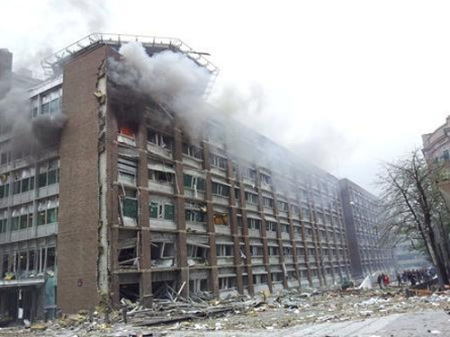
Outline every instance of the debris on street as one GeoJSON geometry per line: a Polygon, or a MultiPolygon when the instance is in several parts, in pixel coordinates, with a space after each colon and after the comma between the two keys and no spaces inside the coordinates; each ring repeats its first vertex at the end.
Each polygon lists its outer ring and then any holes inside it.
{"type": "Polygon", "coordinates": [[[76,315],[64,316],[52,322],[32,324],[30,328],[1,328],[0,334],[6,336],[20,335],[24,336],[59,336],[63,337],[102,336],[120,337],[139,336],[158,336],[169,335],[174,331],[186,331],[190,330],[207,331],[230,330],[248,331],[263,330],[275,330],[298,325],[329,322],[339,322],[385,316],[398,313],[417,312],[428,310],[441,310],[450,311],[450,291],[434,292],[427,290],[398,288],[370,289],[349,288],[345,290],[318,291],[313,289],[297,291],[291,290],[258,299],[245,296],[237,296],[222,300],[210,299],[206,295],[187,300],[180,297],[175,300],[155,300],[153,308],[149,309],[130,301],[122,301],[123,309],[108,314],[110,322],[105,319],[105,313],[95,312],[90,313],[82,312],[76,315]]]}

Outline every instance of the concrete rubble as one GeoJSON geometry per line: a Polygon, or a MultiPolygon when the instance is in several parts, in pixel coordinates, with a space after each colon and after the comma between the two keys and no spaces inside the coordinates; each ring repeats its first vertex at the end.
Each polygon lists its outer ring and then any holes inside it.
{"type": "Polygon", "coordinates": [[[0,329],[0,336],[47,336],[70,337],[102,336],[121,337],[141,336],[145,337],[168,336],[177,331],[210,331],[227,330],[240,331],[275,330],[305,324],[351,321],[402,313],[436,310],[450,312],[450,291],[434,292],[427,290],[413,290],[402,288],[375,289],[365,290],[352,288],[344,291],[340,290],[316,291],[318,290],[284,291],[274,295],[260,294],[261,298],[252,298],[244,296],[237,296],[224,300],[209,299],[205,296],[187,300],[180,298],[173,300],[156,300],[152,309],[146,309],[135,303],[123,301],[123,309],[106,314],[100,311],[92,312],[81,312],[76,315],[65,316],[52,322],[32,324],[30,328],[16,327],[0,329]]]}

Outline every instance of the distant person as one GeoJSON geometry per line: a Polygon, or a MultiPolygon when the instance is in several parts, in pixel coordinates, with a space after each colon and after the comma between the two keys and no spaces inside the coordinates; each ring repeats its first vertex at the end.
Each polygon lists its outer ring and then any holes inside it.
{"type": "Polygon", "coordinates": [[[398,273],[397,272],[396,279],[397,277],[398,286],[400,287],[402,284],[402,278],[400,274],[398,273]]]}
{"type": "Polygon", "coordinates": [[[388,274],[387,273],[384,277],[384,283],[385,287],[388,287],[390,283],[390,279],[388,274]]]}
{"type": "Polygon", "coordinates": [[[383,279],[382,274],[379,274],[377,280],[377,282],[381,290],[383,287],[382,288],[383,279]]]}

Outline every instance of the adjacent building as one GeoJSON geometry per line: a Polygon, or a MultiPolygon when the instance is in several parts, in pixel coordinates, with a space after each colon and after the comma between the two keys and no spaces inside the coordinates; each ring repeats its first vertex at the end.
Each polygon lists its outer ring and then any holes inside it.
{"type": "MultiPolygon", "coordinates": [[[[234,292],[252,295],[262,291],[294,287],[329,286],[350,277],[350,264],[356,262],[356,275],[384,267],[387,259],[376,247],[373,225],[376,221],[374,203],[361,188],[346,180],[340,183],[336,177],[299,159],[265,137],[236,123],[233,127],[217,113],[195,120],[197,133],[193,134],[181,117],[153,99],[142,99],[112,84],[109,75],[111,60],[121,61],[118,49],[127,37],[94,34],[47,59],[44,64],[49,78],[28,90],[30,101],[28,119],[34,135],[26,146],[14,147],[16,134],[11,128],[0,128],[0,255],[1,259],[0,310],[14,318],[23,310],[22,318],[52,316],[56,308],[67,314],[101,305],[116,306],[122,297],[150,306],[155,299],[168,297],[177,292],[184,296],[206,291],[217,297],[234,292]],[[139,123],[124,117],[123,111],[139,111],[139,123]],[[353,233],[347,233],[344,216],[352,219],[353,233]],[[355,246],[355,239],[361,239],[363,243],[355,246]],[[342,202],[356,204],[346,208],[342,202]],[[358,246],[358,256],[351,250],[358,246]]],[[[129,41],[140,40],[149,56],[167,50],[183,55],[207,70],[213,79],[218,68],[179,40],[138,37],[132,36],[129,41]]],[[[3,119],[0,126],[9,124],[3,119]]]]}
{"type": "Polygon", "coordinates": [[[394,266],[394,260],[392,247],[381,241],[381,232],[382,230],[380,216],[379,200],[375,196],[348,179],[341,179],[340,184],[343,207],[344,218],[347,228],[347,236],[350,258],[352,274],[353,278],[358,279],[378,271],[390,272],[394,266]]]}

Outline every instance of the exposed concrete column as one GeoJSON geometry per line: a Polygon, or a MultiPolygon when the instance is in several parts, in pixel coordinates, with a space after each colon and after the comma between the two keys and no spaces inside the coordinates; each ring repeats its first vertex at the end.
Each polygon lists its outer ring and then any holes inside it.
{"type": "MultiPolygon", "coordinates": [[[[311,272],[308,259],[308,250],[303,218],[304,217],[302,207],[302,203],[300,200],[298,189],[299,183],[298,177],[296,174],[296,191],[295,193],[296,197],[296,201],[300,208],[299,220],[301,228],[301,235],[303,244],[304,252],[304,260],[307,270],[307,280],[309,284],[310,287],[312,287],[312,283],[311,272]]],[[[299,278],[299,283],[301,287],[301,282],[299,278]]],[[[302,275],[300,275],[300,279],[301,277],[302,275]]],[[[300,273],[301,274],[301,270],[300,273]]]]}
{"type": "MultiPolygon", "coordinates": [[[[264,213],[264,209],[262,201],[262,192],[260,184],[260,173],[258,168],[256,174],[256,179],[257,179],[256,183],[258,194],[258,202],[259,200],[258,208],[260,215],[262,219],[261,227],[260,231],[263,244],[263,260],[267,274],[267,284],[271,293],[274,291],[272,282],[271,273],[269,252],[268,245],[268,241],[265,220],[264,213]]],[[[279,234],[279,225],[278,218],[276,218],[278,222],[277,229],[279,234]]],[[[274,207],[274,212],[275,218],[277,213],[274,207]]],[[[276,203],[274,198],[274,206],[275,208],[276,203]]],[[[244,195],[244,202],[245,200],[245,193],[244,195]]],[[[277,236],[278,238],[278,233],[277,236]]]]}
{"type": "MultiPolygon", "coordinates": [[[[272,185],[272,195],[274,203],[273,207],[275,219],[277,220],[277,238],[279,250],[279,262],[281,265],[285,265],[283,253],[283,245],[281,231],[281,225],[278,213],[278,202],[277,193],[275,189],[274,185],[272,185]]],[[[288,287],[287,282],[287,278],[284,272],[283,273],[283,287],[286,288],[288,287]]],[[[262,236],[266,237],[266,229],[264,226],[264,235],[262,236]]],[[[261,176],[260,175],[258,170],[258,172],[257,177],[261,176]]],[[[270,263],[270,256],[269,258],[269,265],[270,263]]]]}
{"type": "Polygon", "coordinates": [[[205,191],[207,214],[207,229],[209,240],[209,246],[208,263],[210,267],[210,277],[209,282],[211,291],[215,297],[219,297],[219,291],[218,270],[217,261],[216,242],[215,227],[213,215],[214,215],[212,200],[212,183],[210,170],[209,155],[209,144],[203,140],[203,148],[204,166],[206,173],[206,191],[205,191]]]}
{"type": "Polygon", "coordinates": [[[147,139],[147,127],[146,123],[140,123],[136,139],[137,147],[139,151],[137,182],[138,192],[138,207],[139,211],[138,218],[138,226],[140,230],[140,248],[141,248],[139,265],[141,270],[140,291],[140,303],[145,307],[151,307],[153,302],[151,265],[151,233],[149,229],[149,205],[148,178],[147,139]]]}
{"type": "Polygon", "coordinates": [[[245,258],[243,262],[247,272],[247,289],[250,295],[254,297],[254,288],[253,279],[251,251],[249,240],[249,236],[247,218],[245,207],[245,193],[244,188],[245,190],[244,184],[242,180],[241,167],[237,164],[238,180],[240,194],[239,201],[239,206],[241,211],[242,221],[242,237],[244,241],[245,258]]]}
{"type": "Polygon", "coordinates": [[[234,265],[236,273],[236,286],[239,293],[243,295],[243,288],[242,265],[242,260],[240,250],[240,236],[238,232],[237,219],[237,214],[235,192],[235,180],[233,176],[233,163],[229,158],[227,161],[227,179],[230,186],[230,194],[229,198],[230,212],[230,228],[233,241],[233,245],[234,265]]]}
{"type": "Polygon", "coordinates": [[[314,194],[311,185],[310,181],[311,177],[309,177],[307,184],[307,188],[310,192],[308,195],[307,202],[309,207],[310,213],[310,221],[313,237],[313,242],[315,253],[315,264],[317,268],[317,275],[319,282],[320,286],[324,285],[322,277],[323,277],[321,266],[321,261],[320,240],[317,228],[317,220],[314,207],[312,194],[314,194]]]}
{"type": "Polygon", "coordinates": [[[173,155],[175,167],[176,181],[176,191],[174,196],[175,214],[175,221],[177,225],[178,234],[177,235],[177,262],[180,269],[180,272],[177,279],[178,287],[180,287],[185,284],[181,292],[181,296],[185,298],[189,297],[189,274],[187,258],[187,237],[186,230],[185,207],[182,158],[182,133],[180,129],[180,121],[176,118],[174,129],[174,147],[173,155]]]}
{"type": "Polygon", "coordinates": [[[289,197],[287,201],[288,203],[288,218],[290,229],[289,233],[291,241],[292,248],[292,252],[294,264],[294,267],[297,279],[298,285],[301,289],[301,280],[299,268],[299,264],[297,254],[297,246],[295,238],[294,223],[292,214],[294,213],[293,211],[293,207],[289,199],[289,197]]]}

